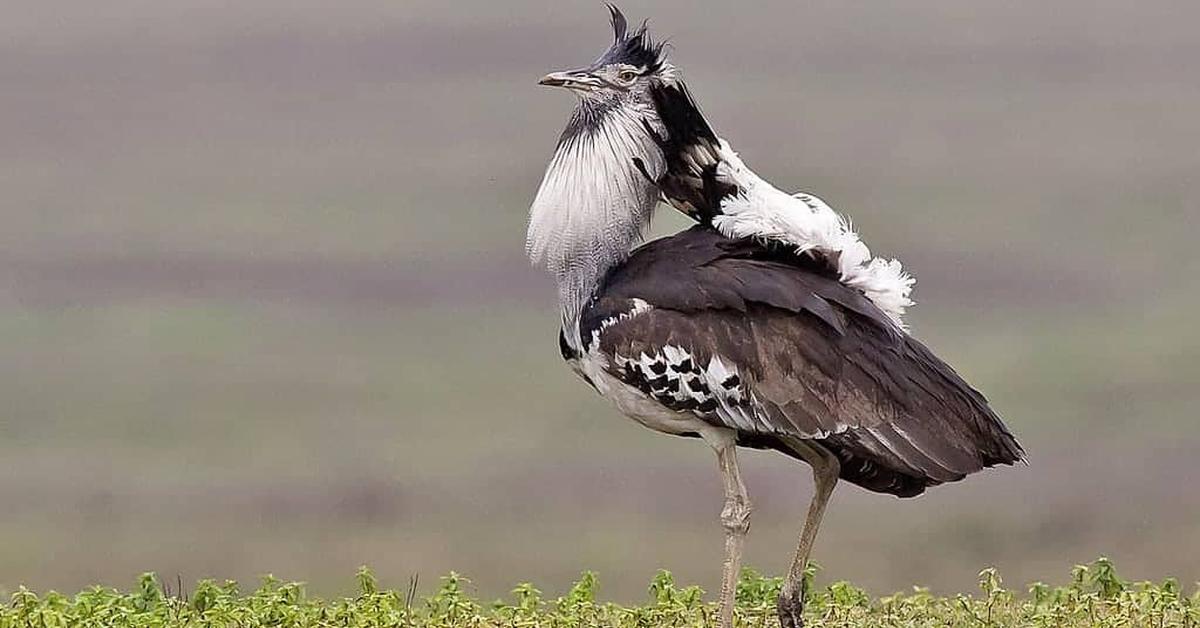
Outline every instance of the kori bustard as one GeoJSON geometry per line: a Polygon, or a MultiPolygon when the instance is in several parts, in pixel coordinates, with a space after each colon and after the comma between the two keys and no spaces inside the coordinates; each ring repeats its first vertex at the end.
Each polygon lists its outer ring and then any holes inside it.
{"type": "Polygon", "coordinates": [[[785,628],[802,626],[803,574],[827,503],[839,478],[871,491],[907,498],[988,467],[1024,460],[1022,448],[980,394],[908,332],[902,318],[913,282],[898,262],[874,257],[846,220],[813,194],[786,194],[754,174],[706,121],[661,43],[653,42],[645,24],[631,31],[623,14],[610,4],[613,42],[596,61],[582,68],[548,74],[539,83],[567,89],[578,97],[531,207],[527,241],[528,256],[556,277],[561,314],[560,351],[573,370],[623,413],[657,432],[701,438],[715,450],[726,499],[720,517],[727,538],[718,610],[722,628],[732,627],[736,583],[752,508],[738,468],[737,446],[774,450],[809,464],[816,488],[778,602],[778,617],[785,628]],[[659,201],[665,201],[698,222],[686,231],[636,248],[659,201]]]}

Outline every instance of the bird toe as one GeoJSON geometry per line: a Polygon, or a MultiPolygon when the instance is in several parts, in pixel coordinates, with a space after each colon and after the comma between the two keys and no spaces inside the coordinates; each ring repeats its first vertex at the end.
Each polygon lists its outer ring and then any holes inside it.
{"type": "Polygon", "coordinates": [[[777,612],[780,622],[781,628],[803,628],[804,623],[802,615],[803,609],[803,593],[800,591],[790,592],[786,589],[780,593],[777,603],[777,612]]]}

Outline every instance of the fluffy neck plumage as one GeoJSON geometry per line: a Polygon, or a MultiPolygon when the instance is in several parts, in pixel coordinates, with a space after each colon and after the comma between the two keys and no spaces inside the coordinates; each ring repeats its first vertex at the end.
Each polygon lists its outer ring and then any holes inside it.
{"type": "Polygon", "coordinates": [[[635,158],[641,160],[648,173],[661,173],[665,165],[662,153],[645,129],[643,119],[657,125],[653,106],[641,106],[633,99],[600,101],[583,100],[576,108],[547,169],[531,207],[526,249],[532,262],[549,270],[557,280],[563,326],[569,343],[578,345],[577,321],[584,304],[592,297],[607,271],[626,259],[632,247],[641,240],[658,199],[658,190],[635,165],[635,158]]]}

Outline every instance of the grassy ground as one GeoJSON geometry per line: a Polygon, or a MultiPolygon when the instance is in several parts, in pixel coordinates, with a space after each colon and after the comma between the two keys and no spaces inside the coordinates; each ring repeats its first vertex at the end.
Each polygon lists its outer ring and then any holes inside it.
{"type": "MultiPolygon", "coordinates": [[[[506,599],[483,604],[471,596],[469,581],[456,573],[442,578],[440,588],[427,598],[418,600],[416,579],[404,590],[381,589],[372,573],[364,567],[359,572],[356,596],[326,600],[308,597],[302,584],[282,582],[268,576],[255,591],[243,593],[235,582],[201,581],[190,593],[146,573],[130,593],[95,586],[70,598],[53,592],[42,596],[22,588],[0,612],[0,628],[78,626],[103,626],[107,628],[172,628],[188,626],[374,627],[382,626],[443,628],[509,626],[584,627],[713,626],[716,609],[698,586],[678,587],[670,573],[662,570],[649,585],[649,602],[635,607],[597,601],[598,580],[586,572],[563,597],[548,598],[530,584],[518,585],[506,599]]],[[[1188,592],[1175,580],[1130,583],[1117,576],[1110,561],[1103,559],[1073,568],[1069,584],[1057,587],[1035,582],[1023,592],[1006,589],[994,568],[979,572],[979,594],[938,597],[923,588],[876,599],[848,582],[836,582],[821,589],[810,589],[805,613],[809,627],[888,627],[939,626],[1001,628],[1020,626],[1065,628],[1182,627],[1200,625],[1200,591],[1188,592]]],[[[747,569],[738,586],[736,619],[739,626],[767,627],[777,625],[773,606],[782,582],[747,569]]]]}

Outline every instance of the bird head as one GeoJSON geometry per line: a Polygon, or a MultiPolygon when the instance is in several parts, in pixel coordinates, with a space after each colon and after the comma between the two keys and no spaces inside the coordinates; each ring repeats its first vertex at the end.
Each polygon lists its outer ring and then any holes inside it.
{"type": "Polygon", "coordinates": [[[629,32],[626,18],[619,9],[609,3],[614,40],[599,58],[589,65],[576,69],[552,72],[540,79],[539,84],[568,89],[577,95],[585,102],[608,102],[642,98],[649,99],[648,90],[654,84],[674,80],[675,70],[665,58],[665,44],[661,42],[656,43],[651,40],[645,22],[633,32],[629,32]]]}

